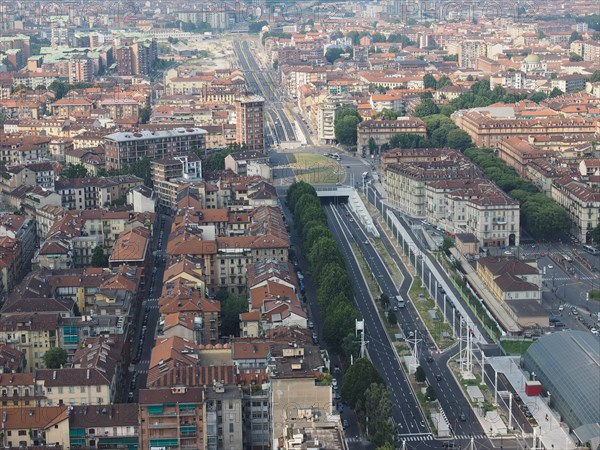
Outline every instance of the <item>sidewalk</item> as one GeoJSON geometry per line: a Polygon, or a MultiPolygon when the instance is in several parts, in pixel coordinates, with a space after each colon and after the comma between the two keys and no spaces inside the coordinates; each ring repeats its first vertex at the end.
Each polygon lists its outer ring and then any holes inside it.
{"type": "Polygon", "coordinates": [[[492,366],[496,371],[504,373],[512,386],[528,407],[540,426],[534,428],[534,434],[539,437],[544,448],[548,449],[552,448],[564,450],[568,450],[577,448],[568,432],[568,428],[563,427],[563,425],[555,415],[554,411],[549,408],[546,402],[543,398],[538,396],[530,397],[525,394],[525,383],[528,378],[527,373],[521,370],[518,364],[519,357],[493,357],[486,358],[486,362],[492,366]]]}
{"type": "Polygon", "coordinates": [[[465,272],[467,280],[484,302],[485,306],[492,312],[494,316],[499,322],[501,326],[505,328],[508,333],[517,333],[521,331],[521,328],[518,324],[509,314],[493,295],[479,277],[470,263],[456,248],[451,248],[450,251],[453,257],[460,261],[465,272]]]}

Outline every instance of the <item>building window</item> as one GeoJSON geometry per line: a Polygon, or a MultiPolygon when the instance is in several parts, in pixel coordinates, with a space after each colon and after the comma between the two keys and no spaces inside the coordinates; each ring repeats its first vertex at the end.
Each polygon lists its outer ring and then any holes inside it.
{"type": "Polygon", "coordinates": [[[234,425],[235,424],[231,423],[229,425],[229,433],[234,433],[234,425]]]}

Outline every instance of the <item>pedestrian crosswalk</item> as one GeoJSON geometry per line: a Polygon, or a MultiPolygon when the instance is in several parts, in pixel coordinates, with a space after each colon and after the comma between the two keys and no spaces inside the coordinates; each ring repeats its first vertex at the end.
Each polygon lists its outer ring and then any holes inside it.
{"type": "MultiPolygon", "coordinates": [[[[399,438],[400,442],[404,441],[409,442],[430,441],[435,439],[433,435],[429,434],[423,434],[419,435],[400,435],[399,438]]],[[[481,440],[486,439],[486,436],[482,434],[476,434],[472,435],[464,434],[459,435],[455,435],[453,440],[469,440],[472,438],[476,440],[481,440]]]]}
{"type": "Polygon", "coordinates": [[[399,437],[400,441],[412,442],[423,441],[429,441],[434,439],[432,434],[422,434],[420,435],[400,435],[399,437]]]}
{"type": "Polygon", "coordinates": [[[472,438],[476,440],[480,440],[487,439],[487,437],[483,434],[476,434],[472,435],[466,434],[462,434],[460,435],[455,435],[455,440],[469,440],[472,438]]]}

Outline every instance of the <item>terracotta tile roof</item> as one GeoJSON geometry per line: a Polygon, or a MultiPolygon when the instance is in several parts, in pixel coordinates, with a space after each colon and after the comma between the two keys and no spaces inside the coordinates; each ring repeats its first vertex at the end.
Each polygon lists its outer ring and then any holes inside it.
{"type": "Polygon", "coordinates": [[[47,429],[55,420],[62,417],[66,417],[67,406],[48,406],[44,407],[8,408],[0,408],[0,415],[3,419],[2,430],[20,430],[24,429],[35,430],[47,429]]]}

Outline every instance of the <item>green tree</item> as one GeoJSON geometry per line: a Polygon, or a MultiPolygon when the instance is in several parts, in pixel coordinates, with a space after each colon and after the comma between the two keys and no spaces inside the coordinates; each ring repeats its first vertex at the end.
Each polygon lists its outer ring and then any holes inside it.
{"type": "Polygon", "coordinates": [[[564,93],[563,91],[556,87],[550,92],[549,97],[550,98],[554,98],[563,95],[564,93]]]}
{"type": "Polygon", "coordinates": [[[141,108],[139,111],[139,119],[140,123],[145,124],[147,124],[150,118],[151,114],[151,110],[152,109],[144,107],[146,108],[141,108]]]}
{"type": "Polygon", "coordinates": [[[267,21],[260,21],[258,22],[250,22],[248,26],[248,32],[251,34],[257,34],[261,32],[263,27],[269,24],[268,23],[267,21]]]}
{"type": "Polygon", "coordinates": [[[357,408],[358,415],[364,427],[367,429],[370,442],[376,446],[380,446],[388,444],[395,444],[396,436],[394,423],[392,422],[393,409],[389,391],[383,383],[372,383],[365,392],[364,402],[357,408]]]}
{"type": "Polygon", "coordinates": [[[245,295],[241,295],[229,294],[225,300],[221,302],[221,320],[220,333],[225,336],[240,336],[240,314],[248,311],[248,301],[245,295]]]}
{"type": "Polygon", "coordinates": [[[402,116],[402,113],[399,111],[392,110],[385,108],[384,109],[373,116],[372,119],[377,119],[381,118],[384,120],[396,120],[397,118],[402,116]]]}
{"type": "Polygon", "coordinates": [[[149,187],[153,187],[153,183],[151,173],[151,159],[148,157],[144,157],[139,159],[130,170],[132,174],[144,180],[144,184],[149,187]]]}
{"type": "Polygon", "coordinates": [[[546,94],[542,92],[535,92],[530,96],[530,100],[534,101],[534,102],[538,103],[548,98],[547,94],[546,94]]]}
{"type": "Polygon", "coordinates": [[[437,83],[435,77],[431,74],[427,73],[423,78],[424,89],[431,89],[435,90],[436,88],[437,83]]]}
{"type": "Polygon", "coordinates": [[[341,294],[346,298],[349,299],[353,298],[353,293],[351,281],[346,271],[337,262],[333,262],[324,266],[322,273],[318,275],[319,286],[318,293],[318,298],[323,308],[327,310],[327,304],[332,299],[341,294]]]}
{"type": "Polygon", "coordinates": [[[570,53],[569,61],[574,62],[578,62],[583,61],[583,57],[581,55],[571,52],[573,53],[570,53]]]}
{"type": "Polygon", "coordinates": [[[417,383],[422,383],[426,381],[426,375],[425,371],[422,366],[419,365],[416,370],[415,373],[415,379],[417,383]]]}
{"type": "Polygon", "coordinates": [[[598,224],[592,231],[590,236],[594,243],[597,247],[600,246],[600,224],[598,224]]]}
{"type": "Polygon", "coordinates": [[[437,79],[436,85],[436,89],[438,90],[446,86],[452,85],[450,78],[445,75],[442,75],[438,81],[437,79]]]}
{"type": "Polygon", "coordinates": [[[60,368],[65,365],[67,361],[68,355],[66,350],[60,347],[53,347],[44,353],[43,360],[46,368],[51,369],[56,369],[60,368]]]}
{"type": "Polygon", "coordinates": [[[336,139],[340,144],[345,145],[351,146],[356,145],[357,141],[357,127],[360,122],[360,119],[354,116],[347,116],[335,121],[334,132],[336,139]]]}
{"type": "Polygon", "coordinates": [[[96,246],[93,251],[91,261],[91,267],[103,268],[108,267],[108,257],[105,253],[102,247],[96,246]]]}
{"type": "Polygon", "coordinates": [[[452,130],[447,133],[446,144],[449,147],[461,151],[465,150],[473,145],[472,141],[470,137],[466,132],[462,130],[457,128],[452,130]]]}
{"type": "Polygon", "coordinates": [[[450,248],[454,247],[455,244],[453,239],[447,236],[446,235],[443,239],[442,244],[442,251],[446,252],[447,253],[450,249],[450,248]]]}
{"type": "Polygon", "coordinates": [[[332,47],[327,49],[325,56],[326,60],[331,64],[341,57],[341,55],[345,53],[345,49],[332,47]]]}
{"type": "Polygon", "coordinates": [[[343,259],[337,246],[334,240],[328,237],[323,237],[318,239],[310,250],[308,256],[311,267],[311,273],[321,273],[326,266],[330,263],[336,263],[342,266],[343,262],[343,259]]]}
{"type": "Polygon", "coordinates": [[[377,450],[394,450],[397,448],[392,443],[388,442],[387,442],[383,445],[378,447],[377,450]]]}
{"type": "Polygon", "coordinates": [[[388,295],[386,293],[382,293],[379,298],[381,304],[385,311],[388,308],[390,304],[390,299],[388,295]]]}
{"type": "Polygon", "coordinates": [[[597,71],[594,71],[590,79],[591,83],[600,82],[600,70],[595,70],[597,71]]]}
{"type": "Polygon", "coordinates": [[[417,105],[413,111],[413,116],[417,117],[421,117],[433,115],[439,113],[439,109],[432,99],[423,99],[419,105],[417,105]]]}
{"type": "Polygon", "coordinates": [[[376,142],[375,141],[373,137],[370,137],[368,143],[369,154],[373,154],[376,152],[377,148],[376,142]]]}
{"type": "Polygon", "coordinates": [[[323,323],[323,336],[326,341],[334,352],[339,353],[343,350],[342,344],[344,337],[350,334],[354,335],[355,320],[359,319],[358,313],[349,300],[347,303],[340,303],[327,314],[323,323]]]}
{"type": "Polygon", "coordinates": [[[372,383],[383,383],[383,379],[378,371],[368,359],[364,358],[360,358],[355,360],[353,364],[348,368],[345,374],[341,392],[343,399],[351,408],[355,408],[358,402],[364,400],[365,392],[372,383]]]}
{"type": "Polygon", "coordinates": [[[89,176],[88,170],[81,164],[68,164],[61,173],[61,177],[71,179],[80,178],[84,178],[89,176]]]}
{"type": "Polygon", "coordinates": [[[437,396],[434,387],[431,385],[429,385],[426,390],[425,395],[426,400],[432,402],[436,400],[437,398],[437,396]]]}
{"type": "Polygon", "coordinates": [[[575,41],[581,41],[583,40],[583,36],[579,33],[577,31],[573,31],[571,34],[571,35],[568,42],[570,44],[575,41]]]}
{"type": "Polygon", "coordinates": [[[396,314],[393,310],[389,310],[387,314],[387,319],[389,324],[393,326],[397,325],[397,323],[398,323],[396,314]]]}

